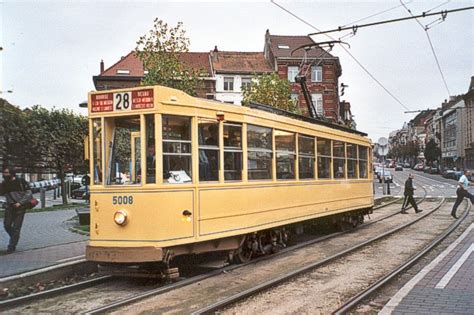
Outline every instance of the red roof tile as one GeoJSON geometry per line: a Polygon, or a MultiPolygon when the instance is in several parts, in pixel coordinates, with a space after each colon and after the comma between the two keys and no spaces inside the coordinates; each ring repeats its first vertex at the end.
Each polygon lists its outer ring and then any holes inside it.
{"type": "Polygon", "coordinates": [[[256,73],[273,72],[273,70],[266,60],[262,52],[242,52],[220,51],[216,52],[211,50],[211,59],[213,67],[216,72],[227,73],[256,73]]]}
{"type": "MultiPolygon", "coordinates": [[[[144,76],[144,71],[142,62],[138,58],[133,51],[132,51],[116,63],[103,72],[98,76],[115,76],[119,75],[130,76],[137,76],[139,77],[144,76]],[[118,70],[129,71],[129,73],[123,74],[117,73],[118,70]]],[[[178,55],[183,64],[195,70],[200,72],[204,71],[206,75],[211,75],[211,68],[209,60],[209,53],[195,52],[185,52],[178,55]]]]}
{"type": "MultiPolygon", "coordinates": [[[[304,57],[304,49],[300,49],[291,54],[293,50],[304,45],[316,43],[308,36],[297,36],[275,35],[269,35],[270,39],[270,48],[273,53],[274,57],[278,58],[287,57],[304,57]],[[288,48],[278,48],[284,46],[290,47],[288,48]]],[[[317,46],[307,52],[307,57],[321,57],[325,50],[317,46]]],[[[328,53],[323,56],[326,57],[334,57],[328,53]]]]}

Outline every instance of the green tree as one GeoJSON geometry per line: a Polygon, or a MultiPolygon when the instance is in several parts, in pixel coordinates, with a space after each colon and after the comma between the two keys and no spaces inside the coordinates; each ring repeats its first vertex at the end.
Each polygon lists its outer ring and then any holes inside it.
{"type": "Polygon", "coordinates": [[[181,53],[189,51],[190,42],[186,35],[182,22],[178,22],[177,27],[172,27],[157,18],[154,21],[153,28],[146,34],[140,37],[135,48],[135,53],[142,62],[147,73],[142,81],[142,85],[161,85],[181,90],[191,95],[196,95],[196,91],[199,83],[199,72],[188,67],[180,61],[179,57],[181,53]]]}
{"type": "Polygon", "coordinates": [[[253,102],[272,106],[277,108],[295,113],[301,113],[295,101],[291,99],[291,92],[290,85],[288,81],[280,78],[277,73],[269,73],[271,74],[256,75],[251,79],[251,84],[243,88],[243,99],[242,103],[245,105],[253,102]]]}
{"type": "Polygon", "coordinates": [[[20,168],[22,172],[38,171],[37,170],[39,159],[30,149],[31,145],[31,136],[30,134],[32,131],[26,123],[26,117],[28,110],[22,110],[19,108],[10,104],[5,99],[0,99],[0,162],[1,166],[8,166],[16,168],[20,168]]]}
{"type": "Polygon", "coordinates": [[[425,147],[424,154],[426,161],[430,164],[435,161],[440,159],[441,154],[441,150],[438,146],[434,139],[430,139],[426,145],[425,147]]]}
{"type": "Polygon", "coordinates": [[[32,131],[30,136],[32,145],[30,150],[40,157],[43,168],[52,172],[56,173],[61,180],[63,204],[67,204],[66,192],[64,182],[65,172],[76,171],[84,172],[88,169],[84,159],[84,139],[88,132],[87,118],[73,113],[72,111],[64,109],[59,110],[55,109],[49,110],[39,106],[34,106],[28,113],[26,117],[26,123],[32,131]]]}

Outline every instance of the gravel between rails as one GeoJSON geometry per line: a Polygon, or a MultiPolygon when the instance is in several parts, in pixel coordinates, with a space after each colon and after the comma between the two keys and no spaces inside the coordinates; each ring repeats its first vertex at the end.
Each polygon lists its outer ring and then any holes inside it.
{"type": "MultiPolygon", "coordinates": [[[[137,314],[144,313],[167,313],[174,314],[189,313],[224,297],[233,295],[277,276],[332,255],[381,233],[401,224],[413,220],[414,213],[410,215],[398,215],[362,229],[358,229],[335,238],[294,251],[285,256],[277,257],[273,259],[240,268],[205,280],[161,295],[150,298],[118,310],[114,313],[126,314],[131,313],[137,314]]],[[[265,298],[262,303],[268,306],[266,313],[274,313],[279,308],[274,306],[282,303],[287,305],[288,297],[276,295],[276,304],[267,303],[265,298]]],[[[230,313],[260,313],[260,308],[231,309],[230,313]]],[[[427,201],[423,203],[425,209],[434,208],[440,201],[427,201]]],[[[391,210],[398,209],[399,205],[395,205],[391,210]]],[[[390,251],[384,255],[389,257],[390,251]]],[[[309,308],[306,312],[313,312],[309,308]]],[[[370,274],[371,269],[366,268],[370,274]]],[[[332,263],[329,268],[334,268],[332,263]]],[[[287,312],[292,312],[290,307],[287,312]]]]}

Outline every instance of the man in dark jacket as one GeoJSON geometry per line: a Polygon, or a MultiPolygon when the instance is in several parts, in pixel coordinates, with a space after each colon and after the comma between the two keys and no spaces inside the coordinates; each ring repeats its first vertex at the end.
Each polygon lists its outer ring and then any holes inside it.
{"type": "Polygon", "coordinates": [[[0,193],[6,197],[6,205],[4,221],[4,228],[9,235],[10,239],[6,254],[12,253],[16,250],[16,246],[18,243],[21,229],[26,209],[32,198],[32,193],[28,183],[23,179],[16,177],[15,171],[10,168],[5,168],[3,171],[3,176],[4,180],[1,186],[0,193]]]}
{"type": "Polygon", "coordinates": [[[409,173],[409,176],[405,183],[404,194],[405,197],[402,206],[401,214],[407,214],[406,209],[407,208],[409,203],[412,205],[416,213],[422,212],[422,210],[419,210],[413,196],[415,188],[413,186],[413,175],[409,173]]]}

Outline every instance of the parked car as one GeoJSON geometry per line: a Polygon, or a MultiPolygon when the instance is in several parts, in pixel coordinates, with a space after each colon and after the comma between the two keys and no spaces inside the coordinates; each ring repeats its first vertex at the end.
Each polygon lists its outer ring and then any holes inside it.
{"type": "Polygon", "coordinates": [[[0,208],[5,208],[6,206],[6,200],[0,199],[0,208]]]}
{"type": "Polygon", "coordinates": [[[86,189],[85,186],[82,186],[76,189],[71,192],[71,197],[74,199],[81,199],[88,200],[89,198],[89,193],[86,193],[86,189]]]}
{"type": "Polygon", "coordinates": [[[430,170],[430,174],[439,174],[440,172],[438,168],[436,167],[431,167],[430,170]]]}
{"type": "Polygon", "coordinates": [[[411,168],[411,165],[408,163],[404,163],[403,166],[405,168],[411,168]]]}
{"type": "MultiPolygon", "coordinates": [[[[383,172],[383,176],[385,181],[385,183],[393,183],[393,177],[391,173],[391,172],[386,170],[386,171],[383,172]]],[[[379,183],[382,183],[382,173],[379,178],[379,183]]]]}
{"type": "Polygon", "coordinates": [[[454,176],[453,176],[455,171],[452,169],[444,169],[442,173],[442,177],[447,178],[454,178],[454,176]]]}
{"type": "Polygon", "coordinates": [[[400,164],[399,164],[395,167],[395,171],[403,171],[403,166],[400,164]]]}

